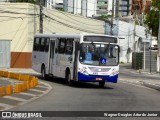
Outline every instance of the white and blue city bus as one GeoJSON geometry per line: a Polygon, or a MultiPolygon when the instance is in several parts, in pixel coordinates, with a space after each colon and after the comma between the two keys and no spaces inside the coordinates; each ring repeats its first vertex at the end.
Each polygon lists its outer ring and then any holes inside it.
{"type": "Polygon", "coordinates": [[[51,75],[56,77],[65,78],[69,84],[70,85],[72,85],[73,81],[88,82],[98,82],[100,87],[104,87],[106,81],[107,82],[117,83],[119,71],[119,47],[117,44],[117,37],[109,36],[105,35],[89,34],[36,34],[34,38],[33,50],[32,55],[32,68],[36,71],[42,74],[43,78],[46,79],[46,76],[51,75]]]}

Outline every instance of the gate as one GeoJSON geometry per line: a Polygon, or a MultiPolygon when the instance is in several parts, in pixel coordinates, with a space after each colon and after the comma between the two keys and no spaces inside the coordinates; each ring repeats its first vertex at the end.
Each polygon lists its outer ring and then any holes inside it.
{"type": "Polygon", "coordinates": [[[0,40],[0,68],[10,68],[10,45],[11,41],[9,40],[0,40]]]}

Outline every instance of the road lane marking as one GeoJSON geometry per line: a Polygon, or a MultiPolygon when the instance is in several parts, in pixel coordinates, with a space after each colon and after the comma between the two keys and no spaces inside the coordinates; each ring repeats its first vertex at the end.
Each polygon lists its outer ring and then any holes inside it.
{"type": "Polygon", "coordinates": [[[36,96],[38,95],[27,93],[23,92],[19,92],[21,93],[17,93],[19,94],[31,96],[35,97],[36,96]]]}
{"type": "Polygon", "coordinates": [[[21,98],[10,96],[4,96],[4,98],[12,99],[13,100],[22,101],[23,102],[27,100],[21,98]]]}
{"type": "Polygon", "coordinates": [[[0,103],[0,106],[4,107],[2,108],[4,109],[0,110],[1,111],[2,111],[13,108],[13,106],[11,105],[6,104],[2,103],[0,103]]]}
{"type": "Polygon", "coordinates": [[[33,91],[38,92],[45,93],[45,91],[34,89],[30,89],[30,91],[33,91]]]}
{"type": "Polygon", "coordinates": [[[36,87],[44,88],[48,88],[48,86],[39,85],[37,86],[36,87]]]}

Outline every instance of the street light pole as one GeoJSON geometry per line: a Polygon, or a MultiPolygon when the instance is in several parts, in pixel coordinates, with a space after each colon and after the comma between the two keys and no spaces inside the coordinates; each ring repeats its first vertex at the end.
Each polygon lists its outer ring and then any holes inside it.
{"type": "Polygon", "coordinates": [[[150,72],[151,74],[152,64],[151,66],[152,62],[152,48],[151,50],[152,44],[152,30],[150,30],[150,72]]]}
{"type": "Polygon", "coordinates": [[[110,27],[110,35],[113,35],[113,24],[114,12],[114,0],[112,0],[112,14],[110,27]]]}

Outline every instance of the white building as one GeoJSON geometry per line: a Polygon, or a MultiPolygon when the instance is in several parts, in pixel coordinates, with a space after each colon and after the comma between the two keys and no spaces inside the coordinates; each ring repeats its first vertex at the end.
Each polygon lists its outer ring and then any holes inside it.
{"type": "MultiPolygon", "coordinates": [[[[150,39],[148,38],[146,38],[146,34],[145,30],[146,28],[142,26],[136,25],[135,27],[133,23],[134,22],[129,23],[122,21],[114,21],[113,34],[113,35],[118,37],[119,38],[118,43],[120,46],[121,51],[120,54],[120,62],[128,63],[126,62],[132,62],[132,52],[140,52],[141,48],[141,47],[144,41],[146,43],[146,47],[149,47],[150,39]],[[134,30],[135,32],[135,38],[134,35],[134,30]],[[130,48],[131,52],[128,51],[130,48]]],[[[106,24],[106,34],[110,34],[110,25],[108,24],[106,24]]]]}
{"type": "Polygon", "coordinates": [[[45,7],[52,9],[54,8],[57,9],[63,8],[63,0],[45,0],[45,7]]]}
{"type": "Polygon", "coordinates": [[[69,12],[75,14],[84,16],[89,17],[95,16],[96,14],[97,4],[97,0],[63,0],[64,11],[67,12],[69,12]]]}

